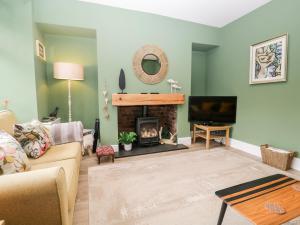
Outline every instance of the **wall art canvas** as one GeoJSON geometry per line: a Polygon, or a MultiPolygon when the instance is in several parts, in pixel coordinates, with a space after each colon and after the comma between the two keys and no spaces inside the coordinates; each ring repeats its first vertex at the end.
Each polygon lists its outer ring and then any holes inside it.
{"type": "Polygon", "coordinates": [[[36,40],[36,55],[42,59],[42,60],[46,61],[46,57],[45,46],[38,40],[36,40]]]}
{"type": "Polygon", "coordinates": [[[252,45],[250,48],[250,84],[268,83],[275,82],[283,82],[287,80],[287,49],[288,35],[286,34],[257,44],[252,45]]]}

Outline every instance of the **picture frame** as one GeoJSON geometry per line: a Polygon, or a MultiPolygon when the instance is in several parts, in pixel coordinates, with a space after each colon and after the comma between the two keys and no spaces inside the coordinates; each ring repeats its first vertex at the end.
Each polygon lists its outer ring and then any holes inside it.
{"type": "Polygon", "coordinates": [[[287,59],[288,37],[288,33],[283,35],[279,36],[250,46],[250,65],[249,84],[260,84],[264,83],[285,82],[287,81],[287,59]]]}
{"type": "Polygon", "coordinates": [[[45,46],[38,40],[36,40],[36,55],[43,60],[46,61],[46,53],[45,46]]]}

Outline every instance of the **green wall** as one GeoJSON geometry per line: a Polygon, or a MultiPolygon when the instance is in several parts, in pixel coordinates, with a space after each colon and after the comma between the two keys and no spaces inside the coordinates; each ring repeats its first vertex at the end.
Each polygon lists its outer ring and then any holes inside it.
{"type": "Polygon", "coordinates": [[[206,94],[206,75],[207,77],[206,70],[206,66],[207,62],[206,57],[206,52],[200,51],[192,51],[192,57],[191,84],[191,95],[196,96],[202,96],[206,94]]]}
{"type": "Polygon", "coordinates": [[[300,44],[300,28],[299,15],[300,1],[296,0],[273,0],[272,2],[262,7],[257,10],[225,27],[220,30],[220,43],[221,47],[213,50],[208,53],[207,74],[208,84],[207,89],[209,95],[238,95],[238,103],[237,122],[234,128],[233,134],[233,138],[256,145],[267,143],[280,147],[300,151],[299,138],[300,116],[300,106],[298,98],[300,95],[300,88],[299,90],[300,78],[299,74],[300,68],[299,58],[300,44]],[[289,33],[288,62],[288,82],[269,84],[249,85],[249,67],[250,51],[249,46],[255,43],[260,42],[285,33],[289,33]]]}
{"type": "MultiPolygon", "coordinates": [[[[97,34],[98,76],[99,113],[101,122],[101,134],[102,142],[108,144],[117,144],[117,108],[109,105],[110,119],[106,120],[102,111],[104,104],[102,93],[105,83],[110,94],[119,92],[118,83],[119,70],[123,68],[126,74],[126,81],[127,83],[126,92],[130,93],[151,92],[169,93],[169,85],[164,81],[156,85],[147,85],[138,80],[134,73],[132,66],[132,60],[136,51],[144,45],[149,44],[154,44],[160,46],[165,52],[169,61],[169,70],[167,78],[172,78],[179,81],[183,88],[182,91],[188,97],[191,92],[191,50],[193,42],[214,45],[218,44],[218,30],[215,28],[154,15],[85,3],[73,0],[33,0],[33,14],[35,22],[68,26],[81,27],[95,29],[97,34]]],[[[178,107],[178,123],[179,137],[190,137],[189,124],[187,120],[187,104],[178,107]]],[[[76,109],[81,111],[82,107],[76,109]]]]}
{"type": "MultiPolygon", "coordinates": [[[[49,91],[46,73],[46,63],[43,59],[39,58],[36,54],[36,48],[34,48],[34,52],[35,72],[36,88],[37,106],[38,114],[38,118],[41,119],[44,117],[48,116],[49,112],[49,107],[48,109],[49,101],[49,91]]],[[[41,32],[36,23],[33,23],[33,27],[34,41],[37,40],[41,41],[41,43],[45,44],[45,41],[43,33],[41,32]]]]}
{"type": "Polygon", "coordinates": [[[98,96],[97,48],[96,39],[92,38],[57,35],[53,35],[45,34],[45,43],[47,51],[47,75],[49,90],[49,111],[52,111],[57,105],[59,108],[59,117],[61,117],[63,122],[68,122],[68,85],[66,80],[58,80],[53,78],[53,62],[61,61],[62,62],[69,62],[81,64],[84,66],[84,81],[71,81],[72,107],[72,120],[74,121],[79,120],[83,122],[85,128],[93,128],[95,119],[99,117],[98,96]]]}
{"type": "Polygon", "coordinates": [[[9,99],[9,108],[15,112],[18,120],[21,122],[31,120],[38,117],[36,95],[35,76],[33,51],[34,53],[34,46],[32,22],[32,5],[31,1],[5,0],[0,0],[0,80],[0,100],[2,103],[3,99],[9,99]]]}

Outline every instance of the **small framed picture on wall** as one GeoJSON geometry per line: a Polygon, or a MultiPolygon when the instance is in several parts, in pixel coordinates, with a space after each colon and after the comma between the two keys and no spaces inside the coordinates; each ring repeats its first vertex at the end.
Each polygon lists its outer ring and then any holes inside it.
{"type": "Polygon", "coordinates": [[[46,55],[45,46],[38,40],[36,40],[36,55],[42,59],[42,60],[46,61],[46,55]]]}
{"type": "Polygon", "coordinates": [[[284,35],[267,40],[250,46],[250,72],[249,83],[252,84],[268,83],[279,82],[283,82],[287,81],[287,55],[288,35],[284,33],[284,35]]]}

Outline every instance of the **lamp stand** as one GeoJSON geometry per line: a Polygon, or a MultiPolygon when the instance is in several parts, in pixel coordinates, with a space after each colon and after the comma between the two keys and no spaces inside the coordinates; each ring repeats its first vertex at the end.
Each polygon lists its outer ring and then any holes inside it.
{"type": "Polygon", "coordinates": [[[68,100],[69,114],[69,122],[73,121],[72,120],[71,104],[71,80],[68,80],[68,100]]]}

